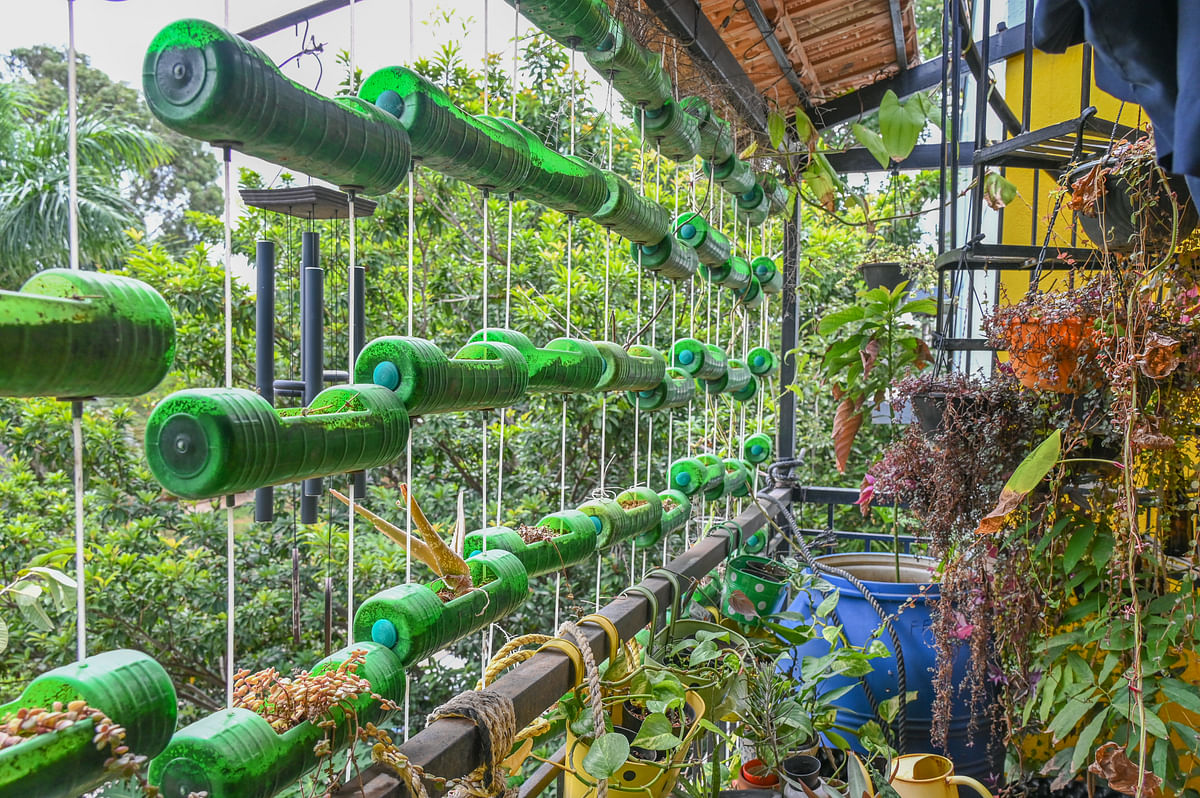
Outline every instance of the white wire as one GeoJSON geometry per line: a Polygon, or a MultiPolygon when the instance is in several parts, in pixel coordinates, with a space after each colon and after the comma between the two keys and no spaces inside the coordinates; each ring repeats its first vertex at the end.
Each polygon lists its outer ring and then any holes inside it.
{"type": "MultiPolygon", "coordinates": [[[[347,291],[348,313],[348,373],[353,380],[356,354],[355,347],[357,328],[355,311],[356,299],[356,273],[357,264],[355,194],[351,190],[348,194],[348,214],[349,260],[347,291]]],[[[350,475],[348,488],[349,510],[348,514],[347,591],[347,644],[353,641],[354,614],[355,610],[354,592],[355,544],[356,531],[355,526],[356,517],[355,505],[357,498],[354,475],[350,475]]],[[[356,70],[356,25],[355,0],[349,0],[349,15],[350,33],[349,56],[350,85],[353,93],[356,70]]]]}

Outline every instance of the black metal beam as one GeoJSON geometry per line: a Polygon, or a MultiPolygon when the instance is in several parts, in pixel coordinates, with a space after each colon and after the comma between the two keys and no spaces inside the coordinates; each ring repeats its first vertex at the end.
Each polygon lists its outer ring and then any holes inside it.
{"type": "Polygon", "coordinates": [[[286,29],[340,9],[350,5],[350,0],[320,0],[304,7],[264,22],[238,33],[240,37],[252,41],[286,29]]]}
{"type": "MultiPolygon", "coordinates": [[[[838,153],[829,153],[826,157],[836,171],[856,173],[889,171],[881,166],[871,153],[864,148],[854,148],[838,153]]],[[[897,169],[908,170],[940,169],[943,144],[918,144],[910,156],[897,164],[897,169]]],[[[973,142],[961,142],[959,146],[960,158],[969,160],[974,152],[973,142]]]]}
{"type": "Polygon", "coordinates": [[[761,33],[766,44],[785,78],[800,102],[802,106],[806,106],[807,113],[807,91],[794,69],[790,59],[785,52],[777,37],[758,0],[744,0],[746,8],[761,33]]]}
{"type": "MultiPolygon", "coordinates": [[[[571,662],[565,653],[546,649],[514,668],[485,689],[507,697],[513,702],[517,728],[522,728],[539,716],[575,685],[571,678],[571,662]]],[[[430,774],[450,778],[468,774],[483,761],[480,740],[475,725],[466,719],[448,718],[434,722],[399,746],[400,751],[414,764],[430,774]]],[[[726,558],[736,543],[727,529],[715,529],[665,566],[679,576],[683,586],[706,575],[726,558]]],[[[615,624],[621,639],[628,639],[651,622],[651,606],[647,598],[636,593],[619,596],[599,612],[615,624]]],[[[335,794],[338,798],[358,798],[364,794],[373,798],[411,798],[405,785],[384,768],[377,765],[364,772],[362,792],[357,779],[335,794]]],[[[780,487],[763,495],[771,499],[755,502],[734,520],[746,535],[761,529],[767,521],[766,511],[776,516],[780,503],[790,502],[792,488],[780,487]]],[[[640,582],[657,597],[659,621],[663,621],[672,603],[673,584],[665,577],[651,575],[640,582]]],[[[599,626],[589,624],[579,627],[589,642],[597,663],[609,657],[607,636],[599,626]]],[[[435,783],[426,782],[432,795],[441,791],[435,783]]]]}
{"type": "Polygon", "coordinates": [[[797,394],[788,388],[794,383],[797,370],[796,355],[790,354],[797,348],[799,335],[798,292],[799,261],[802,254],[803,243],[801,234],[802,204],[798,196],[792,218],[785,223],[784,236],[782,306],[782,320],[780,326],[780,351],[782,355],[779,386],[780,390],[776,445],[777,459],[786,461],[796,458],[795,442],[797,394]]]}
{"type": "MultiPolygon", "coordinates": [[[[981,41],[978,46],[971,38],[970,15],[964,15],[962,19],[961,40],[963,44],[962,57],[975,78],[980,91],[986,92],[985,98],[987,103],[997,115],[1009,135],[1017,135],[1023,131],[1022,123],[1008,105],[1003,96],[988,73],[985,61],[989,64],[995,60],[991,54],[991,37],[981,41]]],[[[986,26],[991,3],[984,5],[984,21],[986,26]]],[[[1024,50],[1025,38],[1022,34],[1020,50],[1024,50]]]]}
{"type": "MultiPolygon", "coordinates": [[[[818,130],[848,121],[875,111],[886,92],[891,89],[902,99],[917,92],[929,89],[941,83],[944,66],[943,56],[924,63],[890,78],[849,93],[818,106],[810,117],[818,130]]],[[[989,51],[991,62],[999,61],[1024,50],[1025,25],[1021,24],[997,33],[990,38],[989,51]]]]}
{"type": "Polygon", "coordinates": [[[646,0],[647,7],[679,41],[694,58],[715,70],[723,83],[728,100],[738,114],[760,135],[766,135],[767,127],[766,104],[761,94],[748,76],[740,63],[711,24],[695,0],[646,0]]]}
{"type": "Polygon", "coordinates": [[[907,51],[900,5],[900,0],[889,0],[889,11],[893,41],[895,47],[897,63],[902,74],[908,69],[907,58],[907,51]]]}

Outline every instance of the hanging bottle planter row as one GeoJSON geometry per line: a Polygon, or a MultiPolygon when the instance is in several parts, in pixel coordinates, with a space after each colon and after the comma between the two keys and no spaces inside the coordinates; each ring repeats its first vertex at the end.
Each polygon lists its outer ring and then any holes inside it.
{"type": "Polygon", "coordinates": [[[18,292],[0,290],[0,396],[19,397],[51,396],[62,398],[88,398],[98,396],[136,396],[150,391],[161,382],[174,361],[176,333],[171,309],[159,293],[141,281],[104,273],[52,268],[32,276],[18,292]]]}
{"type": "Polygon", "coordinates": [[[661,521],[662,504],[658,494],[648,488],[641,487],[625,490],[616,499],[604,497],[593,499],[579,506],[579,511],[590,517],[597,531],[596,549],[603,550],[635,538],[656,528],[661,521]]]}
{"type": "Polygon", "coordinates": [[[682,338],[675,341],[671,351],[673,366],[682,370],[694,378],[706,381],[716,379],[724,375],[728,367],[728,356],[721,348],[711,344],[705,344],[694,338],[682,338]]]}
{"type": "Polygon", "coordinates": [[[726,259],[719,263],[702,267],[702,274],[708,281],[729,289],[739,296],[749,287],[752,277],[749,263],[741,257],[734,256],[726,259]]]}
{"type": "Polygon", "coordinates": [[[750,468],[742,460],[735,458],[725,458],[724,462],[724,475],[723,486],[725,495],[737,498],[748,497],[753,486],[750,468]]]}
{"type": "Polygon", "coordinates": [[[514,121],[507,119],[497,119],[499,123],[520,134],[529,148],[532,167],[528,178],[517,192],[552,209],[570,214],[592,216],[607,202],[609,190],[602,171],[578,157],[563,155],[545,146],[539,137],[514,121]]]}
{"type": "Polygon", "coordinates": [[[471,556],[487,551],[502,550],[511,553],[521,561],[530,578],[547,575],[586,561],[596,551],[597,531],[591,516],[575,509],[553,513],[542,518],[535,527],[518,530],[500,526],[473,531],[464,538],[464,552],[471,556]]]}
{"type": "MultiPolygon", "coordinates": [[[[325,739],[330,743],[328,757],[338,753],[355,741],[358,727],[367,723],[384,724],[394,715],[369,693],[344,699],[327,713],[329,724],[305,720],[289,729],[277,731],[266,718],[245,707],[217,711],[177,731],[164,751],[150,764],[150,781],[168,797],[205,793],[211,798],[268,798],[294,784],[320,763],[314,748],[325,739]]],[[[396,705],[404,700],[405,672],[399,658],[387,647],[371,642],[357,642],[320,661],[312,670],[313,675],[335,670],[355,652],[366,652],[354,674],[370,682],[371,692],[396,705]]]]}
{"type": "Polygon", "coordinates": [[[188,389],[171,394],[156,406],[146,426],[146,455],[153,475],[169,492],[187,499],[201,499],[233,494],[255,488],[371,468],[394,462],[402,455],[409,436],[409,417],[398,395],[377,385],[334,386],[318,394],[308,408],[275,409],[257,393],[242,389],[188,389]]]}
{"type": "Polygon", "coordinates": [[[135,755],[153,757],[165,748],[176,725],[177,701],[174,688],[163,666],[139,651],[116,650],[92,656],[76,663],[48,671],[32,681],[17,699],[0,707],[0,720],[16,714],[20,709],[45,711],[26,715],[46,718],[51,727],[0,750],[0,798],[71,798],[92,791],[115,775],[103,765],[113,753],[111,748],[94,745],[97,717],[81,716],[69,724],[63,714],[78,700],[126,730],[122,743],[135,755]]]}
{"type": "Polygon", "coordinates": [[[404,128],[392,117],[360,99],[348,97],[329,99],[288,80],[264,53],[248,41],[204,20],[186,19],[172,23],[157,34],[148,48],[143,65],[143,91],[152,113],[170,130],[220,146],[230,146],[247,154],[364,194],[386,194],[400,185],[410,166],[409,138],[404,128]]]}
{"type": "Polygon", "coordinates": [[[778,371],[778,363],[773,353],[765,347],[756,347],[748,351],[746,358],[747,366],[752,374],[757,377],[771,377],[778,371]]]}
{"type": "Polygon", "coordinates": [[[690,161],[697,156],[700,150],[699,124],[695,116],[687,113],[672,100],[668,100],[658,107],[642,109],[634,112],[634,122],[643,138],[654,143],[659,153],[679,163],[690,161]]]}
{"type": "Polygon", "coordinates": [[[643,269],[671,280],[687,280],[696,273],[699,263],[695,250],[680,243],[674,236],[667,234],[657,244],[649,245],[630,244],[630,257],[643,269]]]}
{"type": "Polygon", "coordinates": [[[703,496],[705,501],[714,501],[725,496],[742,497],[749,495],[753,487],[752,468],[750,464],[736,458],[723,459],[711,453],[703,453],[695,456],[676,459],[669,467],[669,482],[674,490],[689,498],[703,496]]]}
{"type": "Polygon", "coordinates": [[[444,601],[439,592],[448,588],[440,579],[428,584],[402,584],[377,593],[359,606],[354,616],[354,636],[356,640],[369,640],[389,648],[398,658],[402,668],[407,668],[508,614],[524,602],[528,595],[528,575],[521,561],[512,553],[500,549],[483,552],[467,559],[474,587],[465,593],[444,601]]]}
{"type": "Polygon", "coordinates": [[[658,350],[649,346],[633,345],[627,349],[613,342],[601,341],[594,344],[605,362],[605,367],[594,389],[606,392],[651,390],[657,388],[664,379],[667,367],[664,355],[658,350]]]}
{"type": "Polygon", "coordinates": [[[747,222],[752,226],[757,227],[764,223],[771,209],[771,204],[763,190],[762,186],[755,182],[749,190],[738,195],[736,205],[736,215],[738,220],[743,223],[747,222]]]}
{"type": "Polygon", "coordinates": [[[714,112],[707,100],[699,97],[691,96],[680,100],[680,107],[697,119],[700,141],[699,155],[704,159],[719,162],[726,160],[734,154],[734,142],[730,124],[714,112]]]}
{"type": "Polygon", "coordinates": [[[744,459],[753,465],[761,464],[771,458],[773,442],[770,436],[764,433],[756,433],[749,436],[743,441],[742,450],[744,459]]]}
{"type": "Polygon", "coordinates": [[[758,279],[762,293],[767,294],[776,294],[782,292],[783,284],[782,272],[774,259],[764,256],[760,256],[751,261],[751,269],[754,275],[758,279]]]}
{"type": "Polygon", "coordinates": [[[603,0],[518,0],[506,0],[510,5],[518,8],[521,14],[533,24],[561,45],[574,49],[588,51],[600,46],[615,21],[603,0]]]}
{"type": "Polygon", "coordinates": [[[750,191],[756,185],[754,174],[748,164],[741,160],[735,155],[731,155],[720,161],[705,160],[703,164],[703,168],[706,174],[727,192],[736,195],[740,195],[750,191]]]}
{"type": "Polygon", "coordinates": [[[679,241],[695,250],[698,259],[702,266],[702,273],[706,275],[705,268],[723,263],[729,259],[731,254],[731,243],[723,233],[709,226],[705,219],[697,212],[688,212],[678,216],[674,223],[674,234],[679,241]]]}
{"type": "Polygon", "coordinates": [[[586,51],[586,59],[600,74],[610,80],[614,89],[626,100],[635,106],[657,108],[673,98],[670,78],[661,63],[661,56],[646,49],[631,35],[620,21],[612,18],[606,35],[594,48],[586,51]]]}
{"type": "Polygon", "coordinates": [[[787,207],[787,192],[777,177],[769,173],[759,173],[758,178],[758,183],[764,194],[769,204],[768,215],[776,215],[783,213],[787,207]]]}

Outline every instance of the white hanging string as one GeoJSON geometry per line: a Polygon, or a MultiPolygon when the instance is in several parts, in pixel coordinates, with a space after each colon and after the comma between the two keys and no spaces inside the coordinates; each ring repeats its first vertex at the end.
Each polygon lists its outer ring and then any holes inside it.
{"type": "MultiPolygon", "coordinates": [[[[615,330],[610,330],[610,287],[611,269],[612,231],[605,231],[605,261],[603,290],[604,294],[601,341],[610,341],[610,334],[615,337],[615,330]]],[[[607,415],[608,393],[604,392],[602,396],[600,441],[599,488],[602,493],[605,489],[607,468],[607,415]]],[[[613,163],[613,124],[612,120],[613,86],[610,79],[607,93],[605,114],[608,122],[606,168],[611,170],[613,163]]],[[[599,612],[601,596],[601,584],[603,553],[596,551],[595,610],[599,612]]]]}
{"type": "MultiPolygon", "coordinates": [[[[356,274],[357,265],[355,193],[352,189],[348,194],[348,216],[349,258],[347,290],[348,314],[348,374],[353,379],[356,353],[357,321],[355,311],[357,297],[356,274]]],[[[347,643],[352,642],[355,606],[354,594],[355,542],[356,492],[355,477],[351,473],[348,486],[347,585],[347,643]]],[[[356,27],[355,0],[349,0],[350,34],[349,57],[350,85],[353,95],[356,64],[356,27]]]]}
{"type": "MultiPolygon", "coordinates": [[[[76,659],[83,660],[87,655],[86,587],[85,560],[85,520],[82,423],[83,407],[82,400],[71,403],[73,460],[74,524],[74,563],[76,582],[76,659]]],[[[78,130],[77,87],[74,0],[67,0],[68,24],[68,186],[69,197],[68,232],[69,264],[72,270],[80,269],[78,174],[78,130]]]]}
{"type": "MultiPolygon", "coordinates": [[[[486,342],[489,326],[489,211],[489,191],[483,190],[482,195],[483,212],[482,217],[482,320],[483,338],[486,342]]],[[[488,516],[487,502],[488,494],[488,433],[489,419],[486,411],[482,416],[481,502],[481,527],[486,529],[488,516]]],[[[483,5],[483,111],[485,116],[489,114],[490,108],[488,64],[489,29],[488,24],[488,1],[484,0],[483,5]]],[[[490,623],[482,634],[482,651],[480,663],[481,679],[486,680],[487,665],[491,658],[491,649],[494,624],[490,623]]],[[[482,540],[482,550],[486,552],[489,548],[486,534],[482,540]]]]}
{"type": "MultiPolygon", "coordinates": [[[[511,322],[511,291],[514,215],[514,199],[510,194],[507,210],[506,256],[505,269],[504,314],[503,327],[509,329],[511,322]]],[[[502,520],[505,450],[506,444],[507,408],[500,410],[500,423],[498,447],[495,525],[500,527],[502,520]]],[[[515,122],[516,116],[516,101],[518,86],[518,55],[520,4],[518,0],[514,6],[514,14],[512,68],[510,76],[510,116],[515,122]]]]}
{"type": "MultiPolygon", "coordinates": [[[[233,388],[232,286],[232,239],[233,205],[231,167],[231,148],[225,147],[223,152],[224,230],[225,262],[224,267],[225,382],[225,387],[233,388]]],[[[228,497],[226,512],[226,660],[225,665],[226,703],[231,709],[233,705],[233,677],[235,670],[235,607],[235,521],[232,497],[228,497]]],[[[224,2],[224,26],[229,29],[229,1],[224,2]]]]}
{"type": "MultiPolygon", "coordinates": [[[[414,336],[414,256],[415,234],[415,209],[414,204],[416,163],[409,170],[407,184],[407,225],[406,336],[414,336]]],[[[405,510],[405,540],[409,545],[405,558],[405,584],[412,584],[412,558],[410,554],[412,539],[412,498],[414,489],[412,434],[411,429],[405,450],[405,477],[409,487],[405,510]]],[[[411,669],[405,669],[405,685],[403,737],[407,741],[411,735],[411,669]]],[[[409,46],[408,51],[410,65],[415,59],[415,0],[409,0],[408,11],[409,46]]]]}

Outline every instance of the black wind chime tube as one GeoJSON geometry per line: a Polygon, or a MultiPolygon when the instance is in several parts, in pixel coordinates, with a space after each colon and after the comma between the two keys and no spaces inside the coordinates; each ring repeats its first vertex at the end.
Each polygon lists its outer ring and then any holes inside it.
{"type": "MultiPolygon", "coordinates": [[[[256,274],[256,319],[255,332],[256,362],[255,369],[257,390],[268,403],[274,405],[275,269],[275,245],[273,241],[259,240],[256,246],[255,270],[256,274]]],[[[255,522],[266,523],[273,521],[273,487],[263,487],[255,490],[255,522]]]]}
{"type": "Polygon", "coordinates": [[[790,354],[797,346],[799,329],[798,325],[797,298],[798,263],[802,249],[801,232],[801,203],[797,202],[792,217],[784,223],[784,243],[782,309],[779,351],[783,353],[780,371],[780,385],[784,390],[780,400],[776,449],[778,459],[782,461],[795,459],[796,393],[785,389],[794,382],[796,373],[796,357],[790,354]]]}
{"type": "MultiPolygon", "coordinates": [[[[324,373],[323,354],[323,331],[324,273],[319,264],[319,234],[314,231],[305,231],[301,237],[301,377],[304,384],[302,403],[307,407],[322,390],[324,373]]],[[[304,480],[301,503],[301,523],[308,524],[316,523],[318,519],[319,500],[323,490],[323,480],[319,478],[304,480]]]]}

